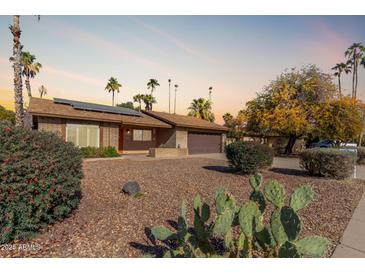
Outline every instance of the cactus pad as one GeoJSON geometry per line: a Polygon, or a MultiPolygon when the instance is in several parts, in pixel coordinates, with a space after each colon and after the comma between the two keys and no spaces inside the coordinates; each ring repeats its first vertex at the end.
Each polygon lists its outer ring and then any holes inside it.
{"type": "Polygon", "coordinates": [[[306,255],[312,257],[322,257],[325,253],[328,247],[329,243],[329,242],[326,238],[319,236],[309,236],[295,242],[295,244],[297,247],[297,249],[301,254],[306,255]]]}
{"type": "Polygon", "coordinates": [[[265,187],[264,192],[266,199],[268,200],[276,206],[276,207],[281,208],[284,204],[285,194],[285,190],[283,186],[281,184],[274,180],[273,180],[265,187]]]}
{"type": "Polygon", "coordinates": [[[249,182],[251,186],[255,191],[259,191],[261,185],[263,181],[263,178],[261,173],[256,173],[256,175],[252,176],[249,178],[249,182]]]}
{"type": "Polygon", "coordinates": [[[272,213],[270,221],[271,231],[271,232],[276,242],[279,246],[285,243],[288,239],[288,237],[282,224],[281,219],[281,210],[279,209],[277,209],[272,213]]]}
{"type": "Polygon", "coordinates": [[[283,258],[300,258],[300,255],[295,245],[287,241],[281,246],[278,253],[278,257],[283,258]]]}
{"type": "Polygon", "coordinates": [[[313,189],[309,186],[303,186],[296,189],[291,196],[290,202],[290,206],[296,211],[297,211],[303,208],[309,204],[313,199],[314,195],[314,193],[313,189]]]}
{"type": "Polygon", "coordinates": [[[214,223],[213,230],[213,234],[217,236],[225,236],[231,229],[234,217],[234,213],[232,210],[228,209],[226,209],[222,214],[218,215],[214,223]]]}
{"type": "Polygon", "coordinates": [[[256,203],[252,201],[249,201],[244,204],[239,211],[239,223],[242,230],[245,234],[246,236],[251,237],[252,237],[255,232],[261,231],[264,227],[262,221],[263,221],[263,217],[256,203]]]}
{"type": "Polygon", "coordinates": [[[256,190],[252,192],[250,196],[250,200],[256,202],[258,204],[259,210],[263,213],[266,207],[266,201],[264,196],[262,192],[260,191],[256,191],[256,190]]]}
{"type": "Polygon", "coordinates": [[[284,229],[289,241],[293,241],[296,240],[300,232],[301,228],[301,223],[299,218],[295,211],[291,208],[286,206],[281,209],[281,217],[280,215],[281,222],[284,228],[284,229]]]}
{"type": "Polygon", "coordinates": [[[151,231],[152,235],[157,239],[163,241],[167,240],[171,240],[171,239],[175,238],[175,234],[170,230],[167,228],[163,226],[156,226],[151,229],[151,231]]]}

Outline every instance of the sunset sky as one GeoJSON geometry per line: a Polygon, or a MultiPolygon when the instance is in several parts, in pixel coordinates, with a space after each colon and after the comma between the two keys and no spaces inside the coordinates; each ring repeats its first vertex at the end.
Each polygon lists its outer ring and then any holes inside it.
{"type": "MultiPolygon", "coordinates": [[[[200,97],[208,97],[208,87],[213,86],[213,107],[218,123],[222,123],[222,114],[229,112],[235,114],[267,84],[286,68],[299,67],[309,64],[317,64],[324,72],[330,72],[330,68],[336,63],[344,61],[344,50],[354,42],[365,42],[365,16],[114,16],[41,16],[39,23],[35,16],[21,16],[22,42],[24,50],[35,54],[43,69],[31,83],[34,96],[38,96],[38,87],[43,84],[48,88],[48,98],[59,97],[111,105],[111,96],[104,89],[108,79],[112,76],[116,77],[122,85],[121,92],[116,95],[116,103],[131,101],[134,94],[147,92],[146,85],[149,78],[157,78],[160,84],[155,93],[158,102],[153,109],[160,111],[168,111],[168,79],[172,78],[172,84],[178,84],[177,103],[177,113],[185,114],[192,99],[200,97]]],[[[0,16],[0,104],[11,109],[13,102],[12,79],[12,67],[8,60],[12,53],[12,38],[8,28],[12,21],[11,16],[0,16]]],[[[360,99],[365,99],[365,69],[360,68],[358,93],[360,99]]],[[[344,76],[343,86],[347,95],[351,88],[351,76],[344,76]]]]}

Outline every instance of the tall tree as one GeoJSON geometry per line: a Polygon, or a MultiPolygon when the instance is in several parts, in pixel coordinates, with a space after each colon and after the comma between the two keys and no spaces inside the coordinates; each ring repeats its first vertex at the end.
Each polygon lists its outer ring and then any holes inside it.
{"type": "Polygon", "coordinates": [[[28,94],[29,99],[30,98],[32,97],[30,81],[30,78],[34,78],[36,74],[41,70],[39,69],[43,67],[42,66],[39,62],[36,62],[36,57],[29,52],[22,52],[21,55],[22,74],[25,78],[25,83],[28,94]]]}
{"type": "Polygon", "coordinates": [[[231,128],[232,127],[234,123],[234,119],[233,115],[229,113],[225,113],[222,117],[224,121],[224,126],[231,128]]]}
{"type": "Polygon", "coordinates": [[[123,102],[116,105],[118,107],[128,108],[134,110],[139,110],[138,106],[136,109],[134,106],[133,102],[129,101],[126,102],[123,102]]]}
{"type": "Polygon", "coordinates": [[[160,85],[158,82],[158,80],[154,79],[150,79],[148,83],[147,84],[147,88],[151,90],[151,95],[153,95],[153,93],[157,86],[161,86],[160,85]]]}
{"type": "Polygon", "coordinates": [[[174,104],[174,114],[176,114],[176,103],[177,91],[178,85],[176,84],[173,86],[175,87],[175,91],[174,104]]]}
{"type": "Polygon", "coordinates": [[[361,111],[359,103],[354,98],[346,97],[341,97],[343,98],[329,100],[322,104],[320,108],[318,109],[315,126],[313,131],[313,135],[318,137],[321,139],[329,139],[339,141],[337,143],[354,141],[361,133],[364,125],[362,114],[363,116],[363,108],[361,111]]]}
{"type": "Polygon", "coordinates": [[[38,89],[40,97],[41,98],[46,95],[47,95],[47,88],[43,85],[41,85],[38,89]]]}
{"type": "Polygon", "coordinates": [[[158,102],[156,100],[151,94],[144,94],[143,96],[142,94],[142,99],[145,105],[145,110],[152,111],[153,109],[153,104],[158,102]]]}
{"type": "Polygon", "coordinates": [[[215,118],[213,113],[212,110],[212,104],[210,100],[207,100],[203,98],[197,98],[199,99],[194,99],[188,109],[189,111],[188,115],[191,116],[205,120],[212,122],[214,122],[215,118]]]}
{"type": "Polygon", "coordinates": [[[137,94],[134,96],[133,97],[134,102],[138,102],[139,106],[139,110],[143,109],[141,108],[141,104],[143,100],[143,96],[145,95],[142,94],[137,94]]]}
{"type": "Polygon", "coordinates": [[[13,62],[14,78],[14,86],[15,108],[15,126],[24,126],[24,113],[23,102],[22,87],[21,54],[21,46],[20,39],[21,35],[20,24],[20,15],[13,15],[13,24],[9,27],[11,32],[13,36],[13,55],[9,60],[13,62]]]}
{"type": "Polygon", "coordinates": [[[364,56],[365,48],[362,44],[363,43],[353,43],[345,52],[345,57],[349,58],[348,59],[347,64],[352,67],[352,97],[355,98],[357,97],[358,74],[358,68],[359,64],[364,56]]]}
{"type": "Polygon", "coordinates": [[[169,113],[171,113],[171,79],[168,79],[169,89],[169,113]]]}
{"type": "Polygon", "coordinates": [[[348,64],[342,63],[338,63],[331,69],[335,71],[334,74],[338,79],[339,94],[341,98],[342,95],[341,82],[341,76],[343,72],[347,74],[350,73],[351,73],[351,68],[348,64]]]}
{"type": "Polygon", "coordinates": [[[105,90],[106,90],[110,93],[111,91],[112,95],[112,106],[114,106],[114,93],[117,92],[119,93],[120,91],[120,87],[122,87],[122,86],[115,77],[111,77],[108,81],[107,86],[106,84],[105,90]]]}
{"type": "Polygon", "coordinates": [[[320,104],[331,98],[336,94],[337,90],[336,86],[332,83],[332,75],[323,73],[316,66],[312,65],[298,70],[293,69],[283,73],[274,81],[264,88],[263,92],[259,94],[256,99],[249,101],[246,105],[245,115],[247,119],[246,130],[265,135],[274,133],[288,137],[288,142],[285,149],[285,154],[291,154],[294,145],[297,139],[307,134],[313,130],[316,113],[320,107],[320,104]]]}

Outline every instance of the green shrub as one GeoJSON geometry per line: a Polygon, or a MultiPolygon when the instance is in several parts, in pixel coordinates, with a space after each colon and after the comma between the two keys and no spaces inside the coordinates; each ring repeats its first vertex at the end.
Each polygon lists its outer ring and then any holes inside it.
{"type": "Polygon", "coordinates": [[[41,228],[49,224],[68,216],[73,209],[77,207],[81,198],[80,181],[82,177],[82,163],[79,150],[73,144],[64,142],[61,138],[52,133],[33,131],[13,126],[8,122],[0,122],[0,244],[19,239],[29,238],[41,228]]]}
{"type": "Polygon", "coordinates": [[[186,203],[183,202],[180,216],[178,217],[176,232],[164,226],[156,226],[151,229],[152,235],[163,243],[164,257],[251,257],[255,256],[266,257],[283,257],[287,258],[310,257],[322,257],[326,252],[329,242],[326,238],[319,236],[310,236],[302,237],[301,233],[303,225],[299,215],[300,211],[308,205],[314,199],[314,192],[310,186],[302,186],[294,190],[287,205],[285,204],[286,196],[284,187],[274,179],[262,188],[263,179],[260,173],[250,178],[249,182],[253,190],[248,201],[239,206],[233,196],[223,189],[217,191],[215,197],[215,207],[216,215],[211,219],[211,210],[208,204],[202,202],[200,196],[196,195],[193,202],[194,206],[194,226],[189,228],[186,217],[187,211],[186,203]],[[266,204],[270,202],[274,209],[271,213],[270,221],[265,225],[263,216],[268,214],[266,204]]]}
{"type": "Polygon", "coordinates": [[[357,150],[357,164],[362,165],[364,165],[365,163],[365,147],[358,147],[357,150]]]}
{"type": "Polygon", "coordinates": [[[344,179],[349,177],[353,174],[355,158],[355,153],[344,151],[338,149],[324,148],[313,148],[302,151],[300,155],[300,166],[304,169],[308,171],[310,175],[315,176],[321,176],[338,179],[344,179]]]}
{"type": "Polygon", "coordinates": [[[80,149],[82,157],[85,158],[95,158],[114,157],[118,157],[119,155],[115,148],[110,146],[106,147],[102,147],[98,148],[94,147],[83,147],[80,149]]]}
{"type": "Polygon", "coordinates": [[[230,144],[225,147],[225,152],[231,166],[235,167],[242,172],[250,174],[254,173],[261,169],[266,168],[272,165],[274,154],[273,149],[265,145],[254,142],[247,142],[239,141],[230,144]]]}

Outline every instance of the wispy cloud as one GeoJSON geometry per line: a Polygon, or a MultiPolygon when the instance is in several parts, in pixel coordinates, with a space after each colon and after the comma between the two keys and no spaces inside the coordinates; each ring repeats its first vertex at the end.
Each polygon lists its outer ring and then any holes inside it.
{"type": "Polygon", "coordinates": [[[178,48],[188,54],[197,57],[204,59],[210,60],[214,60],[212,58],[203,53],[192,46],[183,41],[177,37],[169,33],[162,29],[148,23],[148,24],[142,20],[135,17],[133,17],[132,20],[139,25],[152,32],[164,38],[169,41],[178,48]]]}
{"type": "Polygon", "coordinates": [[[114,58],[130,61],[146,67],[158,68],[164,71],[169,71],[169,69],[163,66],[159,63],[134,53],[126,48],[121,44],[111,41],[95,34],[82,29],[75,26],[71,24],[59,21],[55,19],[50,19],[49,22],[54,28],[58,35],[76,40],[88,46],[86,47],[93,47],[99,49],[101,49],[103,53],[109,54],[114,58]]]}
{"type": "Polygon", "coordinates": [[[310,28],[313,29],[314,33],[317,33],[317,39],[312,39],[314,40],[310,41],[309,40],[310,50],[313,54],[320,55],[322,59],[334,63],[343,61],[344,57],[344,52],[349,45],[353,42],[349,38],[342,34],[336,31],[333,27],[328,24],[324,18],[320,17],[310,17],[311,19],[307,23],[310,28]]]}
{"type": "MultiPolygon", "coordinates": [[[[67,71],[63,69],[52,66],[47,65],[43,65],[41,72],[46,74],[60,77],[60,79],[66,78],[69,79],[74,80],[95,86],[103,86],[106,82],[101,80],[90,76],[67,70],[67,71]]],[[[11,64],[8,59],[4,58],[5,57],[0,56],[0,64],[2,65],[6,65],[11,66],[11,64]]],[[[10,80],[11,75],[5,77],[10,80]]]]}
{"type": "Polygon", "coordinates": [[[92,77],[85,75],[73,72],[68,71],[47,65],[43,67],[42,72],[52,75],[60,77],[62,77],[78,81],[80,81],[87,84],[95,86],[103,86],[106,82],[99,79],[96,79],[92,77]]]}

